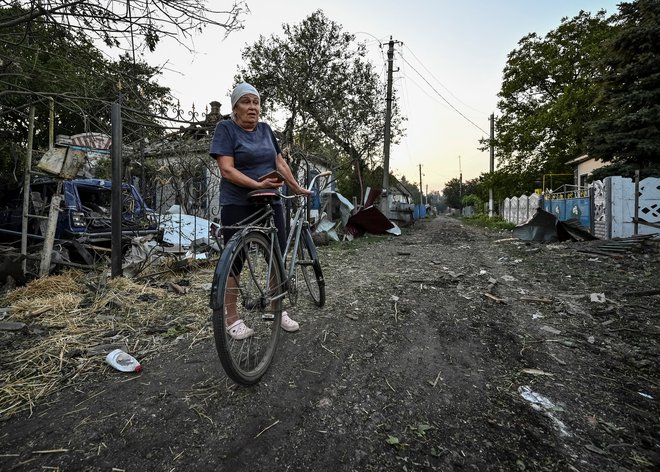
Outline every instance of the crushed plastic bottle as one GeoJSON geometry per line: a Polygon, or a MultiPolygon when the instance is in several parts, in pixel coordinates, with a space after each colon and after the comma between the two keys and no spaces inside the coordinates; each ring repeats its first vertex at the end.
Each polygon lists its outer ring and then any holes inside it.
{"type": "Polygon", "coordinates": [[[141,365],[134,357],[120,349],[115,349],[109,353],[106,357],[106,362],[113,367],[118,370],[124,372],[132,372],[139,373],[143,369],[141,365]]]}

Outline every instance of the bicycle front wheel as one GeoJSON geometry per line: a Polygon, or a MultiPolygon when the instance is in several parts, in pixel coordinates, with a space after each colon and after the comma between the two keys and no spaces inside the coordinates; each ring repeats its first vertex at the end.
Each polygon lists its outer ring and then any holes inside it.
{"type": "Polygon", "coordinates": [[[325,302],[325,282],[315,246],[310,232],[308,228],[303,228],[301,235],[296,264],[299,266],[311,297],[317,306],[322,307],[325,302]]]}
{"type": "Polygon", "coordinates": [[[253,231],[246,234],[238,233],[232,237],[225,248],[217,266],[214,276],[212,303],[214,336],[218,355],[225,371],[230,378],[239,384],[250,385],[257,383],[265,373],[272,362],[279,337],[284,285],[284,276],[274,253],[271,238],[259,231],[253,231]]]}

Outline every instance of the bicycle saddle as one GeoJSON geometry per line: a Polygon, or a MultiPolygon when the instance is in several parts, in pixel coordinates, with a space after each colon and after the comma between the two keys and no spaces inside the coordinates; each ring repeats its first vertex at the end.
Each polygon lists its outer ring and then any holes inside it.
{"type": "Polygon", "coordinates": [[[275,200],[280,198],[280,192],[276,189],[259,189],[248,192],[248,200],[255,202],[261,202],[265,201],[267,202],[275,200]]]}

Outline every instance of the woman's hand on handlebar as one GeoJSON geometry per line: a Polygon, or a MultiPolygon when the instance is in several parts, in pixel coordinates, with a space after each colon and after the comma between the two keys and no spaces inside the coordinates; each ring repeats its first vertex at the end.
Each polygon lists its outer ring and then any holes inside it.
{"type": "Polygon", "coordinates": [[[307,197],[312,195],[314,193],[311,191],[301,187],[298,184],[297,188],[291,189],[295,195],[299,196],[303,196],[307,197]]]}
{"type": "MultiPolygon", "coordinates": [[[[258,186],[256,189],[280,189],[284,182],[276,178],[267,178],[257,182],[258,186]]],[[[308,197],[314,193],[298,185],[295,186],[297,187],[289,189],[297,196],[303,196],[308,197]]]]}

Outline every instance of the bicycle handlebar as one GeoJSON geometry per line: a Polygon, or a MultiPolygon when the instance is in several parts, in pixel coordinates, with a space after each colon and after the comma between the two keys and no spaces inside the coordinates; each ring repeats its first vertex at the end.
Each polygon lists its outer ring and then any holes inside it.
{"type": "MultiPolygon", "coordinates": [[[[312,178],[308,187],[307,188],[308,191],[311,191],[316,179],[323,177],[325,177],[330,175],[333,173],[330,171],[325,171],[318,174],[312,178]]],[[[292,195],[285,195],[280,192],[282,191],[278,191],[280,197],[286,199],[291,199],[299,197],[303,196],[298,194],[292,195]]]]}
{"type": "Polygon", "coordinates": [[[307,189],[311,191],[312,188],[314,183],[317,178],[325,177],[330,175],[333,173],[330,171],[326,171],[318,174],[311,180],[309,185],[307,189]]]}

